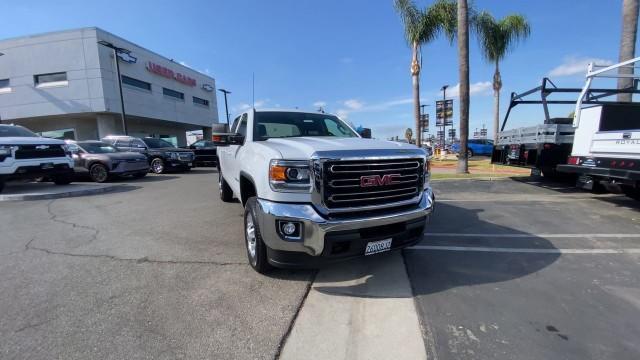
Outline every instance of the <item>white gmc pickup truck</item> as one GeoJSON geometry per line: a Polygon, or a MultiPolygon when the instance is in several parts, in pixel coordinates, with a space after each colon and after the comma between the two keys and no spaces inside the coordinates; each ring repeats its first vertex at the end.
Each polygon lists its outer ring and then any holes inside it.
{"type": "Polygon", "coordinates": [[[434,206],[434,196],[429,183],[429,160],[425,151],[412,145],[361,138],[353,129],[334,115],[280,110],[250,110],[235,119],[226,146],[218,147],[219,165],[219,190],[221,199],[227,202],[237,198],[244,206],[244,230],[249,263],[257,271],[263,273],[273,267],[316,267],[325,262],[378,253],[413,245],[422,239],[425,226],[434,206]]]}

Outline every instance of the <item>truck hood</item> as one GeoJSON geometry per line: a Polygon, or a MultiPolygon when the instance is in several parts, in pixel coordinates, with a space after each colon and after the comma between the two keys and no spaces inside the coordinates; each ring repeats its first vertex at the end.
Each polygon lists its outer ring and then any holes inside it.
{"type": "Polygon", "coordinates": [[[0,137],[0,145],[31,145],[36,144],[57,145],[61,145],[65,144],[64,141],[55,139],[40,137],[0,137]]]}
{"type": "Polygon", "coordinates": [[[310,159],[314,154],[322,156],[323,153],[337,152],[356,153],[361,153],[364,151],[372,151],[374,155],[378,150],[381,155],[396,154],[400,155],[405,154],[426,155],[425,151],[413,145],[403,143],[373,139],[353,138],[321,137],[293,137],[289,138],[272,138],[260,143],[280,153],[283,159],[310,159]]]}

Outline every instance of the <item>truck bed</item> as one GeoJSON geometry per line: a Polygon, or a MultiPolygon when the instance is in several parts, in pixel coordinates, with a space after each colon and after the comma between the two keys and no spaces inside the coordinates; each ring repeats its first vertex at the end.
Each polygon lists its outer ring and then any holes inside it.
{"type": "Polygon", "coordinates": [[[571,124],[543,124],[534,126],[518,128],[504,131],[498,133],[498,137],[496,145],[501,146],[531,144],[543,144],[547,143],[554,144],[570,144],[573,142],[575,130],[571,124]]]}

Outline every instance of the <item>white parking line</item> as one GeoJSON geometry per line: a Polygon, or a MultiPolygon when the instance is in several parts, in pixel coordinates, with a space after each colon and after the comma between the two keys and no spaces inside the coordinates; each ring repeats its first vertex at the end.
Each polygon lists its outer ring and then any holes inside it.
{"type": "Polygon", "coordinates": [[[495,238],[640,238],[640,234],[567,234],[569,233],[561,234],[538,234],[516,233],[512,234],[506,233],[425,233],[424,235],[432,237],[479,237],[488,238],[486,237],[495,238]]]}
{"type": "Polygon", "coordinates": [[[528,253],[551,254],[640,254],[640,248],[614,249],[546,249],[524,248],[504,248],[482,247],[441,246],[429,246],[417,245],[407,248],[409,250],[424,250],[455,251],[478,252],[514,253],[528,253]]]}

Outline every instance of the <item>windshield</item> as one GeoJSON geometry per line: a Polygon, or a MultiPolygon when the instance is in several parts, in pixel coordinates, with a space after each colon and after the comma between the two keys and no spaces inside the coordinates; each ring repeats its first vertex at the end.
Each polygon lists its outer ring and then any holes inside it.
{"type": "Polygon", "coordinates": [[[261,141],[273,138],[312,136],[355,137],[358,135],[344,123],[336,117],[331,115],[321,114],[289,112],[258,112],[255,114],[254,129],[254,141],[261,141]]]}
{"type": "Polygon", "coordinates": [[[116,148],[109,144],[101,142],[89,142],[85,143],[76,143],[87,152],[93,154],[114,153],[119,151],[116,148]]]}
{"type": "Polygon", "coordinates": [[[166,141],[161,139],[149,138],[144,138],[143,140],[148,147],[151,148],[174,148],[176,147],[172,144],[166,141]]]}
{"type": "Polygon", "coordinates": [[[20,126],[6,125],[8,126],[0,126],[0,137],[39,137],[36,134],[20,126]]]}

